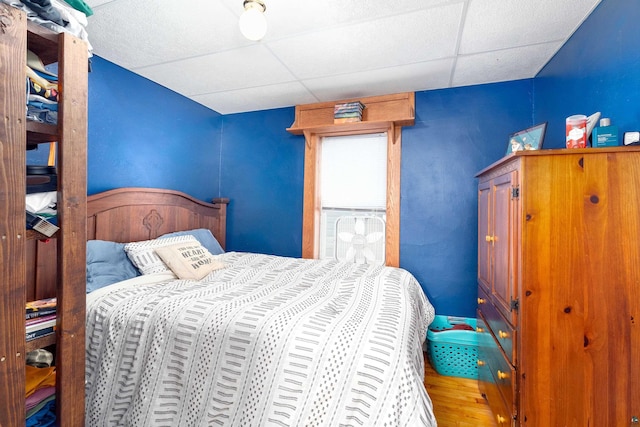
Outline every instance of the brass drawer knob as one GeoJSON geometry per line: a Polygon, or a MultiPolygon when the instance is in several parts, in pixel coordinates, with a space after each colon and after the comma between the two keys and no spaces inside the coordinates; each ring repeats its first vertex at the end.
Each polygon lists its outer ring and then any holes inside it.
{"type": "Polygon", "coordinates": [[[506,420],[505,417],[502,416],[498,414],[496,417],[498,424],[504,424],[506,420]]]}
{"type": "Polygon", "coordinates": [[[497,378],[503,380],[503,379],[507,379],[509,378],[509,374],[500,370],[498,370],[497,373],[497,378]]]}
{"type": "Polygon", "coordinates": [[[508,333],[501,330],[499,330],[498,334],[500,339],[505,339],[509,337],[509,335],[508,333]]]}
{"type": "Polygon", "coordinates": [[[480,304],[485,304],[486,302],[486,300],[482,298],[478,297],[477,300],[477,304],[482,305],[480,304]]]}
{"type": "Polygon", "coordinates": [[[480,327],[476,327],[476,332],[479,333],[483,333],[485,331],[484,328],[480,327]]]}
{"type": "Polygon", "coordinates": [[[485,362],[482,360],[478,359],[477,361],[477,365],[480,366],[485,366],[485,362]]]}

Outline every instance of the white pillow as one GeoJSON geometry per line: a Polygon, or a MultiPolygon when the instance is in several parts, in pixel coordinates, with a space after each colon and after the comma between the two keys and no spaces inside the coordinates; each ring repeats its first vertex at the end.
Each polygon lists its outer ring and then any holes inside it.
{"type": "Polygon", "coordinates": [[[224,267],[224,264],[216,260],[214,256],[203,246],[198,242],[184,242],[162,247],[156,249],[157,254],[173,272],[177,277],[181,279],[200,280],[211,272],[224,267]]]}
{"type": "Polygon", "coordinates": [[[166,273],[172,273],[172,271],[158,256],[155,251],[156,248],[172,245],[177,243],[192,242],[198,242],[196,238],[191,235],[162,238],[144,241],[127,243],[124,247],[125,252],[130,260],[138,269],[143,274],[166,273]]]}

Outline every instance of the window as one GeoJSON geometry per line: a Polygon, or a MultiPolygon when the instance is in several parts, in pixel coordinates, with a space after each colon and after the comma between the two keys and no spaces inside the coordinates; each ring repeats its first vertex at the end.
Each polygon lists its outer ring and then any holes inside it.
{"type": "MultiPolygon", "coordinates": [[[[402,126],[412,126],[415,120],[415,94],[411,92],[364,98],[352,101],[360,101],[365,105],[362,122],[333,124],[333,113],[336,102],[326,102],[296,106],[294,124],[286,130],[292,133],[305,136],[305,163],[302,250],[302,256],[306,258],[319,258],[323,255],[321,249],[322,197],[321,191],[322,141],[327,137],[380,134],[386,135],[386,210],[382,216],[384,220],[385,264],[391,266],[399,266],[400,176],[401,144],[402,126]]],[[[365,221],[356,226],[361,230],[363,226],[366,234],[374,232],[374,221],[365,221]]],[[[352,100],[338,101],[347,102],[352,100]]]]}
{"type": "MultiPolygon", "coordinates": [[[[385,122],[382,128],[366,129],[367,132],[353,132],[354,135],[362,135],[374,133],[386,133],[387,164],[386,173],[386,201],[385,224],[385,264],[391,266],[399,266],[399,244],[400,170],[401,146],[401,128],[385,122]]],[[[307,138],[307,146],[305,154],[305,185],[303,223],[303,239],[302,256],[306,258],[320,258],[320,224],[322,208],[320,186],[321,161],[322,155],[321,142],[324,137],[335,136],[330,133],[308,133],[307,138]]]]}
{"type": "Polygon", "coordinates": [[[387,133],[378,133],[349,136],[328,136],[321,139],[320,186],[320,207],[319,258],[335,258],[362,263],[385,264],[385,238],[387,174],[387,133]]]}

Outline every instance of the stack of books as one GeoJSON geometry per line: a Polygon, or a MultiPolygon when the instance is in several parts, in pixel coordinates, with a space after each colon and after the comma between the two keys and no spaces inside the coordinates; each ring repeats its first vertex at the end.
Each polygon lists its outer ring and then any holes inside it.
{"type": "Polygon", "coordinates": [[[54,334],[56,327],[56,310],[57,302],[56,297],[28,302],[26,305],[26,341],[29,341],[49,335],[54,334]]]}
{"type": "Polygon", "coordinates": [[[362,117],[365,106],[361,102],[357,101],[355,102],[351,102],[334,105],[334,123],[341,123],[358,122],[362,121],[362,117]]]}

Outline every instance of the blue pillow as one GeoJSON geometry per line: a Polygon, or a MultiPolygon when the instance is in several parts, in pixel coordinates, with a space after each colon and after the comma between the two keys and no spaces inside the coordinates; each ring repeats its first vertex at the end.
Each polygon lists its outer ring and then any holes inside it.
{"type": "Polygon", "coordinates": [[[219,243],[213,235],[209,229],[192,229],[194,230],[183,231],[179,231],[165,234],[159,237],[160,238],[173,237],[177,236],[190,235],[194,236],[212,255],[217,255],[222,254],[225,252],[219,243]]]}
{"type": "Polygon", "coordinates": [[[86,272],[87,276],[86,289],[87,293],[108,285],[124,280],[130,279],[140,275],[139,271],[136,269],[127,256],[124,250],[124,243],[120,243],[98,240],[91,240],[87,242],[86,251],[86,272]]]}

